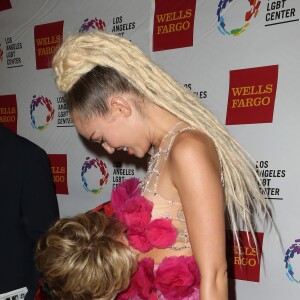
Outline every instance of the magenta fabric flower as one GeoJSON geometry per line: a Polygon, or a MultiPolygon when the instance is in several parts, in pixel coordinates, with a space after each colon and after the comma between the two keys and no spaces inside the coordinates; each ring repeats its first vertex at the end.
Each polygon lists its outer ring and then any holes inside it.
{"type": "Polygon", "coordinates": [[[125,180],[121,183],[114,189],[113,190],[111,196],[111,202],[114,209],[117,214],[119,213],[122,208],[124,204],[128,199],[141,193],[141,190],[139,186],[139,180],[136,178],[131,178],[125,180]]]}
{"type": "Polygon", "coordinates": [[[144,197],[140,195],[139,196],[135,196],[126,201],[124,205],[122,213],[119,220],[125,224],[128,228],[132,228],[136,231],[141,231],[145,229],[145,228],[149,223],[151,219],[151,214],[153,207],[153,203],[148,200],[144,197]]]}
{"type": "Polygon", "coordinates": [[[181,256],[168,257],[164,259],[155,272],[156,267],[154,266],[154,262],[152,258],[145,258],[140,261],[137,271],[132,276],[130,285],[128,289],[118,295],[117,300],[126,300],[130,299],[135,300],[157,300],[161,297],[158,295],[163,295],[164,299],[171,300],[180,300],[185,299],[193,294],[195,290],[199,290],[199,271],[197,265],[193,256],[181,256]]]}
{"type": "Polygon", "coordinates": [[[111,204],[114,210],[117,218],[122,210],[124,204],[129,198],[127,193],[125,189],[121,187],[113,190],[111,196],[111,204]]]}
{"type": "Polygon", "coordinates": [[[156,295],[156,290],[154,286],[154,263],[153,259],[149,258],[144,258],[144,259],[140,261],[138,268],[138,269],[133,276],[132,281],[133,279],[134,285],[135,285],[138,292],[138,295],[143,299],[148,300],[150,295],[156,295]]]}
{"type": "Polygon", "coordinates": [[[127,300],[131,298],[133,299],[138,298],[136,299],[151,300],[158,300],[158,296],[156,294],[156,289],[154,285],[154,263],[153,259],[149,258],[145,258],[139,262],[138,268],[131,278],[131,282],[129,288],[123,292],[118,295],[117,300],[127,300]]]}
{"type": "Polygon", "coordinates": [[[175,243],[177,236],[177,232],[170,219],[161,218],[151,221],[152,215],[153,203],[140,194],[141,192],[139,185],[139,179],[133,178],[124,181],[113,190],[111,198],[111,204],[119,221],[125,224],[127,228],[127,232],[126,234],[130,245],[141,252],[147,252],[154,247],[159,248],[165,248],[169,247],[175,243]]]}
{"type": "Polygon", "coordinates": [[[148,239],[153,246],[157,248],[164,248],[172,246],[175,242],[178,234],[176,229],[173,225],[170,219],[164,219],[160,218],[162,219],[156,219],[152,221],[151,222],[148,226],[146,231],[146,235],[148,239]]]}
{"type": "Polygon", "coordinates": [[[195,280],[195,284],[198,288],[200,284],[200,273],[199,268],[196,262],[194,257],[192,256],[188,256],[190,257],[186,257],[187,263],[189,268],[191,272],[194,276],[195,280]]]}
{"type": "Polygon", "coordinates": [[[120,184],[121,187],[125,188],[129,196],[129,197],[133,197],[141,194],[141,189],[139,185],[140,184],[140,180],[136,178],[133,177],[125,180],[121,183],[120,184]]]}
{"type": "Polygon", "coordinates": [[[139,251],[143,252],[144,253],[149,251],[154,248],[153,247],[151,243],[149,241],[146,235],[146,232],[137,232],[130,230],[129,229],[126,236],[130,245],[139,251]]]}
{"type": "Polygon", "coordinates": [[[150,300],[158,300],[159,299],[156,293],[155,292],[151,292],[151,293],[147,299],[150,300]]]}
{"type": "Polygon", "coordinates": [[[183,256],[179,257],[169,257],[165,258],[159,266],[156,273],[155,284],[156,288],[160,290],[164,297],[169,300],[179,300],[190,295],[194,292],[194,289],[197,285],[197,279],[191,271],[194,270],[190,264],[196,264],[194,260],[192,262],[189,257],[183,256]]]}
{"type": "Polygon", "coordinates": [[[131,283],[130,286],[124,291],[118,294],[116,298],[118,300],[124,300],[133,299],[136,295],[136,291],[133,285],[131,283]]]}

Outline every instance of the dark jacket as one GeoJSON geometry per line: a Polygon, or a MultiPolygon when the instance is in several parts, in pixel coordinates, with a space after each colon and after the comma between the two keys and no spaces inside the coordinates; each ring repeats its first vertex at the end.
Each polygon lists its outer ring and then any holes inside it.
{"type": "Polygon", "coordinates": [[[28,290],[25,300],[33,300],[37,285],[38,274],[35,268],[34,259],[34,253],[37,240],[46,232],[49,227],[59,216],[58,207],[50,165],[46,152],[38,146],[26,139],[15,134],[0,124],[0,294],[14,290],[26,286],[28,290]]]}

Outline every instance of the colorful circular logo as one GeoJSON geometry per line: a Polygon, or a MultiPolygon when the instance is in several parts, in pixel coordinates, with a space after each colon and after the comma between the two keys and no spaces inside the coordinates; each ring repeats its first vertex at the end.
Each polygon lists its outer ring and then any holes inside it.
{"type": "Polygon", "coordinates": [[[295,271],[292,264],[292,260],[293,260],[296,254],[300,254],[300,239],[296,239],[294,244],[291,245],[287,250],[285,254],[285,260],[284,258],[285,266],[286,270],[287,268],[286,275],[290,281],[298,283],[300,283],[300,280],[295,277],[295,271]]]}
{"type": "MultiPolygon", "coordinates": [[[[226,23],[225,18],[223,15],[226,10],[229,8],[228,4],[234,1],[232,0],[220,0],[218,6],[217,10],[218,24],[218,29],[220,33],[224,35],[228,35],[237,36],[244,32],[249,25],[251,19],[256,17],[258,13],[261,2],[261,0],[243,0],[249,2],[250,8],[248,7],[244,13],[243,11],[243,18],[244,22],[245,23],[240,26],[234,28],[230,28],[226,27],[226,23]]],[[[229,20],[227,20],[228,22],[229,24],[229,20]]]]}
{"type": "Polygon", "coordinates": [[[106,164],[101,160],[97,158],[91,160],[88,156],[82,167],[81,174],[84,189],[87,191],[92,193],[96,195],[97,194],[101,193],[105,184],[107,184],[109,175],[106,164]],[[89,187],[92,185],[94,187],[89,187]]]}
{"type": "Polygon", "coordinates": [[[103,20],[96,18],[89,20],[88,18],[84,20],[84,22],[79,30],[79,32],[86,32],[92,29],[100,30],[104,30],[106,26],[105,22],[103,20]]]}
{"type": "Polygon", "coordinates": [[[47,98],[43,96],[36,97],[35,95],[34,95],[30,105],[30,109],[31,123],[32,127],[41,131],[45,129],[53,119],[55,110],[53,109],[51,101],[47,98]]]}

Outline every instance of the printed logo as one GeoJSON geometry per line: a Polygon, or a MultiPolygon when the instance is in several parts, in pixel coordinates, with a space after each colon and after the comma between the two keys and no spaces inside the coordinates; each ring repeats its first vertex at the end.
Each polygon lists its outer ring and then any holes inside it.
{"type": "Polygon", "coordinates": [[[231,231],[228,231],[227,238],[227,243],[232,246],[227,247],[228,251],[227,255],[228,263],[228,274],[230,278],[248,281],[259,282],[260,278],[260,269],[262,248],[263,242],[263,238],[264,234],[260,232],[255,233],[257,241],[257,248],[255,245],[254,239],[250,232],[240,231],[239,230],[240,249],[231,231]]]}
{"type": "Polygon", "coordinates": [[[93,29],[98,30],[105,30],[106,24],[103,20],[96,18],[90,20],[87,18],[86,18],[81,26],[79,30],[79,32],[86,32],[93,29]]]}
{"type": "MultiPolygon", "coordinates": [[[[286,273],[285,273],[288,279],[292,282],[300,283],[300,278],[299,273],[295,273],[295,269],[292,264],[292,261],[294,264],[295,259],[295,255],[296,255],[300,254],[300,239],[296,239],[294,244],[291,245],[287,250],[285,254],[285,258],[284,261],[285,265],[286,273]]],[[[298,259],[300,258],[299,256],[298,259]]]]}
{"type": "Polygon", "coordinates": [[[207,98],[207,91],[203,90],[199,91],[198,89],[198,91],[194,91],[193,87],[192,89],[192,84],[190,83],[186,83],[188,84],[184,84],[184,87],[190,91],[197,97],[200,99],[204,99],[207,98]]]}
{"type": "Polygon", "coordinates": [[[287,172],[285,169],[276,169],[271,167],[271,163],[269,161],[265,160],[266,161],[257,161],[256,164],[256,170],[258,175],[261,179],[262,186],[261,193],[269,200],[283,200],[282,191],[280,187],[280,183],[284,180],[285,180],[287,172]]]}
{"type": "Polygon", "coordinates": [[[12,8],[10,0],[1,0],[0,3],[0,11],[4,11],[5,10],[10,9],[12,8]]]}
{"type": "Polygon", "coordinates": [[[50,160],[51,168],[52,173],[55,186],[56,194],[69,194],[68,190],[67,177],[67,155],[65,154],[48,154],[49,160],[50,160]]]}
{"type": "Polygon", "coordinates": [[[220,0],[218,6],[217,10],[218,24],[218,28],[219,32],[223,35],[228,35],[237,36],[244,32],[249,25],[251,19],[256,17],[258,13],[261,2],[261,0],[245,0],[235,1],[235,5],[231,7],[231,13],[229,17],[228,15],[229,13],[226,13],[226,21],[225,18],[225,11],[228,12],[228,8],[233,1],[234,0],[220,0]],[[236,6],[240,11],[235,11],[236,6]],[[239,5],[237,7],[237,1],[239,5]]]}
{"type": "MultiPolygon", "coordinates": [[[[3,44],[3,49],[1,48],[0,51],[0,62],[6,58],[6,67],[9,68],[23,67],[21,56],[20,52],[22,48],[22,43],[20,42],[14,42],[12,37],[6,37],[5,40],[5,47],[3,44]]],[[[1,44],[0,43],[0,48],[1,46],[1,44]]]]}
{"type": "Polygon", "coordinates": [[[126,31],[127,31],[135,29],[135,22],[130,22],[124,23],[124,21],[123,16],[113,17],[113,24],[112,33],[119,36],[124,37],[125,30],[126,31]]]}
{"type": "Polygon", "coordinates": [[[290,7],[289,6],[289,0],[282,0],[272,1],[268,0],[267,6],[266,8],[267,12],[265,18],[266,22],[265,26],[270,26],[277,25],[294,22],[299,21],[299,17],[298,19],[297,14],[296,8],[290,7]]]}
{"type": "MultiPolygon", "coordinates": [[[[111,31],[111,33],[119,36],[124,37],[124,33],[131,30],[135,29],[135,22],[124,22],[124,19],[122,15],[117,16],[119,17],[113,17],[113,23],[111,31]]],[[[79,30],[79,32],[85,32],[93,30],[99,30],[106,31],[106,27],[107,25],[105,21],[101,19],[96,18],[92,19],[86,18],[81,26],[79,30]]]]}
{"type": "Polygon", "coordinates": [[[272,65],[274,66],[269,66],[246,69],[230,71],[230,81],[228,101],[226,123],[226,125],[243,124],[268,123],[272,123],[277,86],[278,74],[278,65],[272,65]]]}
{"type": "Polygon", "coordinates": [[[154,24],[153,33],[153,51],[159,51],[163,50],[187,47],[193,46],[194,17],[195,15],[196,0],[179,0],[175,2],[171,1],[157,0],[155,2],[154,24]]]}
{"type": "Polygon", "coordinates": [[[17,133],[17,119],[18,115],[17,104],[16,95],[1,95],[0,98],[0,123],[14,132],[17,133]]]}
{"type": "Polygon", "coordinates": [[[81,174],[83,186],[85,190],[94,194],[95,195],[101,193],[103,189],[104,185],[106,185],[108,181],[109,175],[106,164],[101,160],[97,158],[93,159],[87,157],[82,167],[81,174]]]}
{"type": "Polygon", "coordinates": [[[122,166],[122,162],[120,161],[114,161],[113,164],[113,177],[112,175],[113,186],[111,187],[115,188],[117,186],[126,179],[131,178],[135,176],[135,169],[131,168],[126,168],[122,166]]]}
{"type": "Polygon", "coordinates": [[[31,124],[33,128],[42,131],[47,128],[47,127],[54,117],[54,113],[55,111],[52,105],[52,104],[51,100],[43,96],[36,97],[35,95],[34,95],[30,105],[31,124]]]}
{"type": "Polygon", "coordinates": [[[65,98],[62,96],[61,96],[57,97],[58,118],[57,121],[57,127],[74,127],[73,123],[71,119],[69,111],[65,102],[65,98]]]}
{"type": "Polygon", "coordinates": [[[63,35],[63,27],[64,21],[59,21],[57,22],[34,26],[35,47],[36,63],[36,70],[50,68],[53,55],[55,54],[56,50],[60,45],[62,41],[63,35]]]}

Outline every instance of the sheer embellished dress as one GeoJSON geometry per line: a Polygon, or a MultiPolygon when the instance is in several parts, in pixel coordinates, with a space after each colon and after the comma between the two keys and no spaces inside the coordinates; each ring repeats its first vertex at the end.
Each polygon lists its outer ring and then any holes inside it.
{"type": "Polygon", "coordinates": [[[133,224],[128,221],[129,217],[125,218],[121,212],[119,219],[122,221],[127,220],[129,229],[127,233],[127,237],[131,246],[136,249],[145,254],[139,262],[139,266],[137,272],[132,276],[129,288],[125,291],[118,295],[117,299],[122,300],[128,299],[135,300],[144,299],[175,300],[179,299],[190,300],[196,300],[200,299],[199,287],[200,285],[200,276],[198,267],[192,254],[188,231],[182,206],[180,200],[169,199],[160,194],[159,187],[160,177],[168,159],[172,147],[177,136],[185,131],[196,130],[195,128],[181,121],[176,123],[162,139],[159,149],[152,151],[147,172],[142,182],[136,187],[140,196],[137,196],[135,188],[133,183],[128,184],[127,190],[128,197],[135,203],[136,215],[141,216],[141,220],[133,224]],[[168,250],[171,255],[163,258],[161,262],[157,263],[150,256],[151,251],[168,250]],[[147,257],[148,252],[150,257],[147,257]]]}

